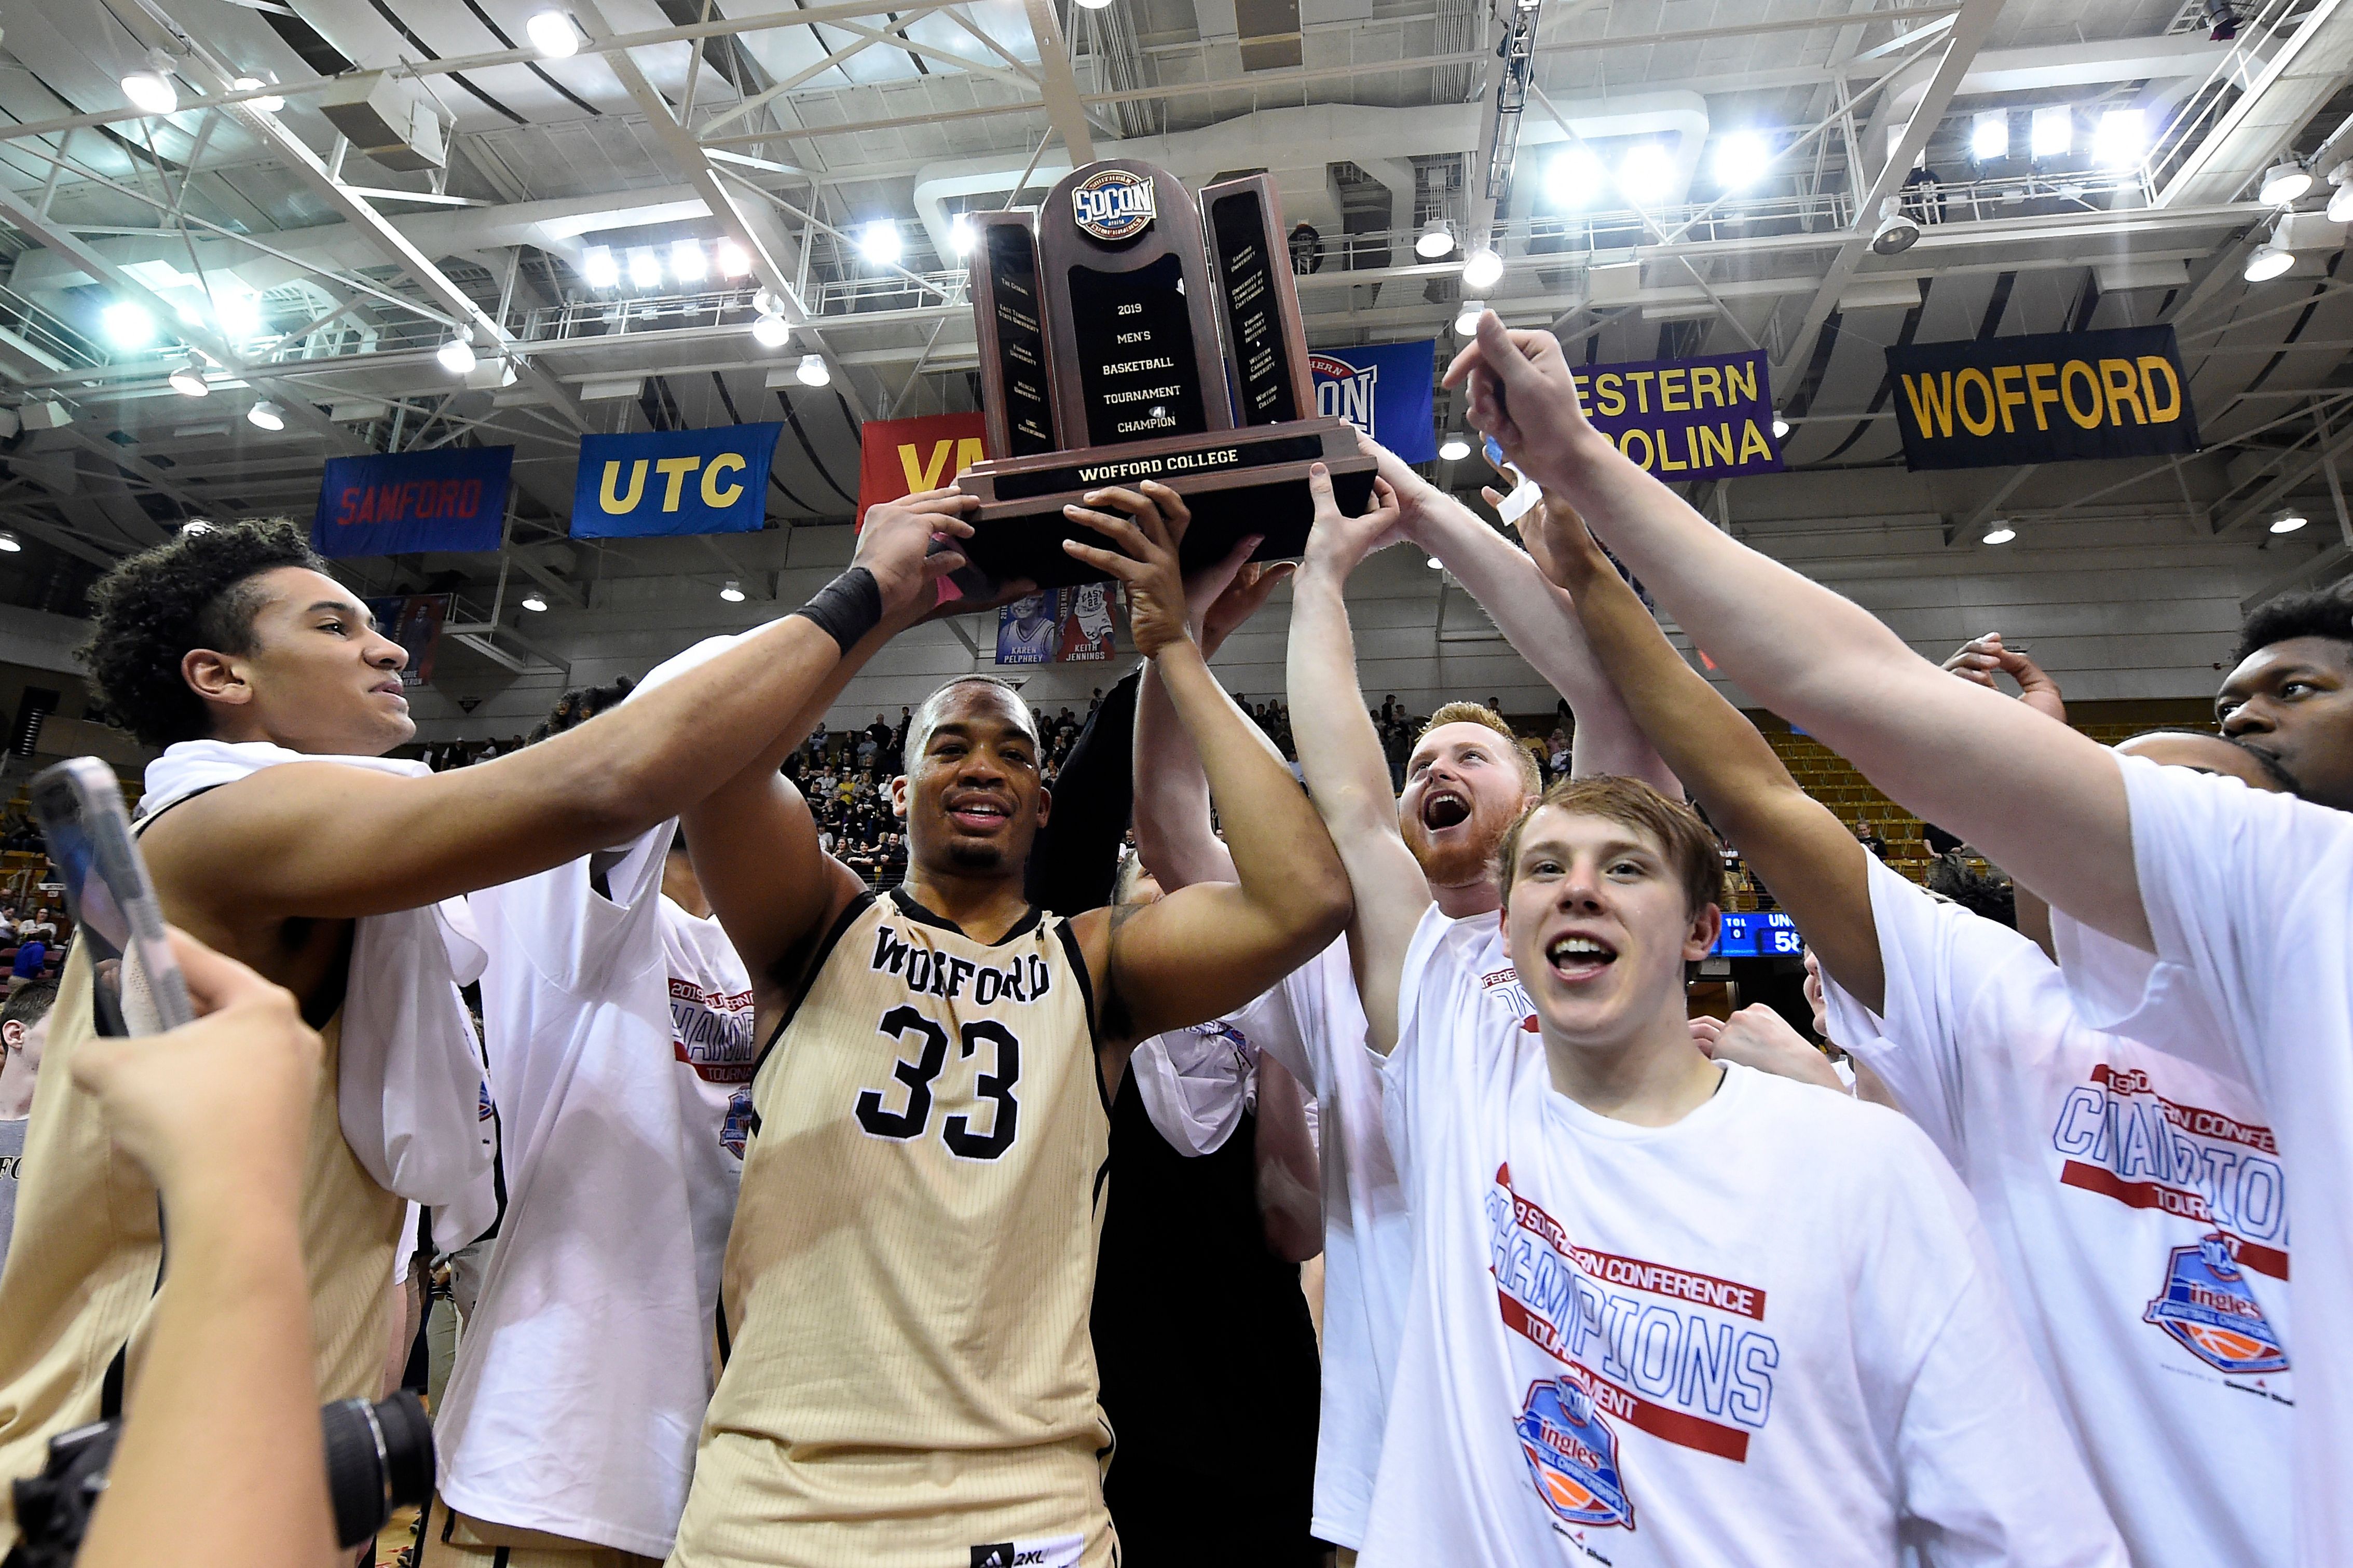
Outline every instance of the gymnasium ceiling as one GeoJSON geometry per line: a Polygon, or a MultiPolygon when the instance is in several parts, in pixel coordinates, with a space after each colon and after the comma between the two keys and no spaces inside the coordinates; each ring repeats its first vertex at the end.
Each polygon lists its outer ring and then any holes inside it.
{"type": "MultiPolygon", "coordinates": [[[[456,588],[511,669],[533,662],[523,590],[591,614],[614,579],[760,580],[791,535],[574,544],[564,539],[579,434],[785,419],[768,508],[774,528],[847,521],[857,483],[859,420],[974,407],[974,334],[950,230],[955,213],[1033,202],[1075,162],[1118,153],[1162,163],[1190,183],[1264,168],[1321,247],[1300,289],[1313,346],[1435,336],[1451,351],[1463,253],[1425,261],[1412,242],[1425,222],[1480,223],[1508,10],[1464,0],[0,0],[0,398],[23,426],[0,445],[0,521],[26,547],[0,560],[0,601],[72,614],[93,571],[192,519],[311,511],[327,456],[512,442],[520,496],[508,552],[358,563],[367,588],[456,588]],[[597,289],[584,275],[591,247],[670,258],[678,241],[743,247],[749,275],[597,289]],[[577,54],[544,58],[526,25],[553,4],[578,28],[577,54]],[[142,115],[120,83],[151,68],[171,72],[175,111],[142,115]],[[371,153],[343,140],[363,99],[407,134],[371,153]],[[105,310],[127,300],[148,309],[158,336],[136,347],[110,333],[105,310]],[[451,374],[435,351],[463,325],[481,358],[471,376],[451,374]],[[794,326],[779,349],[753,338],[759,289],[794,326]],[[895,226],[901,260],[878,266],[854,242],[875,221],[895,226]],[[166,379],[198,353],[210,395],[185,397],[166,379]],[[244,417],[261,397],[287,410],[275,434],[244,417]],[[811,353],[832,378],[812,388],[792,372],[811,353]]],[[[2316,574],[2346,561],[2322,458],[2353,421],[2353,298],[2325,175],[2353,157],[2353,0],[2235,0],[2239,37],[2215,43],[2194,0],[1541,0],[1507,195],[1493,211],[1505,275],[1485,296],[1514,325],[1552,324],[1578,359],[1630,360],[1763,347],[1790,432],[1784,457],[1816,479],[1694,487],[1694,500],[1726,524],[1933,513],[1952,550],[1971,550],[1996,518],[2243,542],[2316,574]],[[1913,477],[1904,470],[1881,350],[1891,342],[2161,322],[2178,327],[2207,451],[2192,459],[1913,477]],[[2289,219],[2287,276],[2248,284],[2242,270],[2281,212],[2257,198],[2264,170],[2287,159],[2316,176],[2289,219]],[[1920,242],[1886,258],[1868,247],[1882,203],[1918,161],[1937,181],[1920,242]],[[1558,176],[1574,141],[1610,171],[1646,148],[1635,198],[1558,176]],[[2095,159],[2094,132],[2116,110],[2138,110],[2152,144],[2136,158],[2095,159]],[[1728,189],[1716,157],[1736,132],[1759,134],[1773,161],[1744,189],[1728,189]],[[2066,109],[2071,151],[2029,155],[2033,110],[2066,109]],[[1973,158],[1971,132],[1989,110],[2007,113],[2016,155],[1973,158]],[[2265,535],[2283,505],[2310,511],[2316,526],[2284,543],[2265,535]]],[[[1476,489],[1465,463],[1438,465],[1440,482],[1476,489]]]]}

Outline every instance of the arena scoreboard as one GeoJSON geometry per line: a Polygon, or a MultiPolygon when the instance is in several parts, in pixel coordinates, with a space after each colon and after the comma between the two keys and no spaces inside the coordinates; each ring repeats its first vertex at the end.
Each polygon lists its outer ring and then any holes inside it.
{"type": "Polygon", "coordinates": [[[1799,956],[1805,944],[1790,916],[1781,911],[1728,912],[1722,915],[1719,935],[1710,955],[1724,957],[1762,957],[1799,956]]]}

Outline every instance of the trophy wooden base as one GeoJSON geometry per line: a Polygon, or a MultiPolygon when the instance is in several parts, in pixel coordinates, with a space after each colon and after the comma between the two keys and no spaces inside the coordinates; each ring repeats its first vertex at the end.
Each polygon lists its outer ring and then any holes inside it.
{"type": "Polygon", "coordinates": [[[1100,489],[1157,480],[1184,496],[1193,518],[1179,552],[1187,571],[1217,563],[1249,533],[1266,536],[1253,560],[1294,559],[1303,553],[1314,516],[1308,469],[1317,461],[1328,467],[1338,505],[1349,515],[1361,514],[1372,495],[1376,460],[1358,452],[1356,427],[1335,417],[1317,418],[981,462],[961,474],[956,484],[983,503],[969,518],[976,533],[960,545],[974,567],[994,584],[1029,579],[1043,589],[1103,580],[1103,574],[1066,553],[1060,545],[1066,539],[1103,545],[1103,536],[1065,517],[1062,508],[1100,489]]]}

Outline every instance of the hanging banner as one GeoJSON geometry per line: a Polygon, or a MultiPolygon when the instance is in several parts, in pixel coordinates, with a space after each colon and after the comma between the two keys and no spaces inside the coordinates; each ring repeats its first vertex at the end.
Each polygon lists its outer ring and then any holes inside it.
{"type": "Polygon", "coordinates": [[[2195,452],[2200,445],[2173,327],[2166,325],[1894,346],[1885,350],[1889,371],[1898,385],[1897,416],[1909,468],[1915,470],[2035,464],[2195,452]]]}
{"type": "Polygon", "coordinates": [[[1318,415],[1344,419],[1409,463],[1430,462],[1438,457],[1433,421],[1434,339],[1418,342],[1316,351],[1308,355],[1318,415]]]}
{"type": "Polygon", "coordinates": [[[379,630],[404,648],[409,657],[399,676],[405,688],[430,684],[438,639],[453,604],[452,595],[392,595],[364,600],[379,630]]]}
{"type": "Polygon", "coordinates": [[[311,532],[312,548],[330,559],[413,552],[495,551],[500,545],[514,447],[444,448],[429,452],[332,458],[325,463],[321,494],[311,532]]]}
{"type": "Polygon", "coordinates": [[[1061,626],[1062,590],[1046,590],[1019,598],[1000,607],[995,662],[1000,665],[1044,664],[1053,659],[1061,626]]]}
{"type": "Polygon", "coordinates": [[[1061,590],[1063,602],[1059,621],[1058,662],[1107,661],[1112,656],[1115,630],[1118,584],[1099,582],[1082,584],[1061,590]]]}
{"type": "Polygon", "coordinates": [[[1580,402],[1593,426],[1607,435],[1623,454],[1662,479],[1672,481],[1779,472],[1784,465],[1770,435],[1775,416],[1765,353],[1752,352],[1701,358],[1581,366],[1572,370],[1580,402]]]}
{"type": "Polygon", "coordinates": [[[782,424],[771,422],[705,429],[582,437],[570,533],[580,538],[667,536],[759,531],[764,525],[770,462],[782,424]]]}
{"type": "Polygon", "coordinates": [[[867,509],[874,504],[950,485],[957,476],[984,458],[985,415],[976,412],[891,420],[868,419],[862,423],[857,521],[861,526],[867,509]]]}

